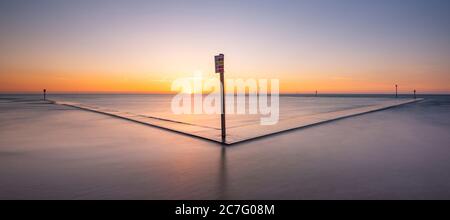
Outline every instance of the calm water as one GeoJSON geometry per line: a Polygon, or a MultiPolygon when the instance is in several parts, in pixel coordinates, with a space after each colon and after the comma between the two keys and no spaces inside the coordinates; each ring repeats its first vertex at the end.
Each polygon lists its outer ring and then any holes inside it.
{"type": "MultiPolygon", "coordinates": [[[[45,104],[36,100],[39,96],[20,96],[0,95],[0,198],[69,199],[358,199],[409,199],[450,198],[450,143],[450,96],[424,96],[424,101],[386,110],[269,137],[228,147],[106,116],[62,106],[45,104]]],[[[332,104],[324,101],[322,110],[335,109],[336,102],[343,103],[348,97],[333,98],[327,96],[332,104]]],[[[280,105],[296,108],[296,97],[282,98],[280,105]]],[[[367,97],[357,98],[353,97],[351,103],[367,104],[367,97]]],[[[147,109],[141,112],[153,113],[160,107],[148,105],[147,109]]],[[[127,109],[142,109],[136,97],[134,106],[130,104],[127,109]]],[[[102,101],[114,107],[105,97],[99,97],[96,104],[102,101]]],[[[314,113],[318,110],[316,106],[310,106],[314,113]]],[[[280,107],[285,113],[289,108],[280,107]]],[[[303,97],[307,100],[314,97],[303,97]]]]}
{"type": "MultiPolygon", "coordinates": [[[[127,112],[168,119],[195,124],[220,128],[220,115],[214,114],[197,114],[181,115],[173,114],[171,108],[171,101],[174,95],[113,95],[109,94],[105,95],[69,95],[50,95],[49,98],[58,101],[68,101],[80,103],[92,106],[115,110],[123,112],[127,112]]],[[[337,96],[327,97],[289,96],[280,96],[279,109],[280,120],[288,120],[293,117],[306,116],[323,113],[374,105],[382,103],[387,100],[393,100],[392,96],[384,96],[337,96]]],[[[263,115],[259,114],[254,115],[250,114],[241,115],[237,114],[228,114],[227,123],[227,127],[237,127],[252,124],[258,124],[263,115]]],[[[236,109],[237,100],[232,107],[228,101],[228,108],[236,109]]],[[[246,102],[247,102],[246,109],[249,109],[248,104],[249,100],[247,97],[246,102]]],[[[230,96],[227,98],[234,98],[230,96]]]]}

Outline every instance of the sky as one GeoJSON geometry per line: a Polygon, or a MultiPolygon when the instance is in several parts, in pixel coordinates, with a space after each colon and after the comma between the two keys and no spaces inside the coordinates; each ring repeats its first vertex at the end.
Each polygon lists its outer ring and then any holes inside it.
{"type": "Polygon", "coordinates": [[[225,78],[258,79],[279,79],[281,93],[311,93],[317,90],[322,93],[391,93],[398,83],[400,92],[408,93],[415,89],[420,93],[450,93],[450,0],[291,0],[233,0],[221,1],[181,0],[177,1],[123,0],[1,0],[0,8],[0,92],[37,92],[45,88],[49,91],[60,92],[115,92],[164,93],[169,92],[172,81],[178,78],[191,76],[196,72],[201,72],[206,77],[218,77],[214,72],[214,54],[225,53],[225,78]]]}

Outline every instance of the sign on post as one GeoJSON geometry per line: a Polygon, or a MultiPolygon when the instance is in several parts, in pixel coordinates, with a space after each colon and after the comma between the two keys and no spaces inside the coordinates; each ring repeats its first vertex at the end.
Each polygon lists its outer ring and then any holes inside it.
{"type": "Polygon", "coordinates": [[[215,72],[218,73],[224,73],[224,55],[222,54],[220,54],[215,56],[215,72]]]}

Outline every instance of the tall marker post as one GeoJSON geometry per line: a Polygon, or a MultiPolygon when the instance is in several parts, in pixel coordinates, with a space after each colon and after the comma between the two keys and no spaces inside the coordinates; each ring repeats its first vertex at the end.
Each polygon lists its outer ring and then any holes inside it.
{"type": "Polygon", "coordinates": [[[224,54],[220,54],[215,56],[215,71],[216,73],[220,73],[221,93],[221,131],[222,143],[225,143],[226,139],[226,132],[225,113],[225,92],[224,73],[224,54]]]}

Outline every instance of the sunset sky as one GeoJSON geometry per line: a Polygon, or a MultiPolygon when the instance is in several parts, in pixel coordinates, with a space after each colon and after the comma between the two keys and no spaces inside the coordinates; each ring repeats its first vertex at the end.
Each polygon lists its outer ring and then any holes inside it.
{"type": "Polygon", "coordinates": [[[316,90],[325,93],[391,93],[395,84],[400,84],[400,92],[408,93],[414,89],[424,93],[450,93],[450,1],[446,0],[322,0],[300,1],[234,0],[208,1],[92,0],[1,0],[0,8],[0,92],[38,92],[44,88],[56,92],[145,92],[162,93],[169,92],[171,83],[175,78],[191,76],[200,70],[205,76],[214,76],[214,54],[225,53],[225,73],[227,78],[279,78],[281,93],[310,93],[316,90]]]}

